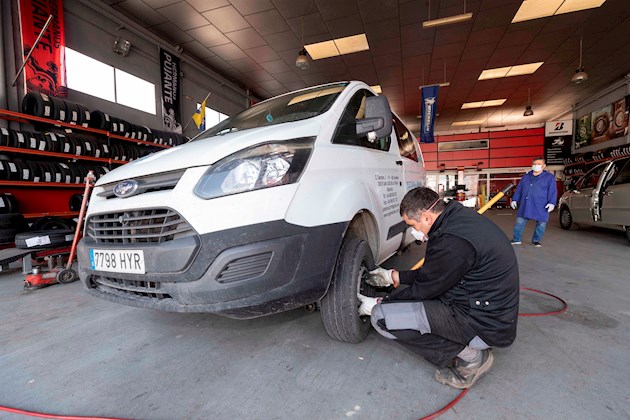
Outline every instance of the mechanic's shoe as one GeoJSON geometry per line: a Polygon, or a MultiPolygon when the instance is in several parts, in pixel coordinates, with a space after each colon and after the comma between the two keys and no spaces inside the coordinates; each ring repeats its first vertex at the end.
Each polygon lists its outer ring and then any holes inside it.
{"type": "Polygon", "coordinates": [[[532,245],[535,247],[542,247],[542,244],[539,242],[532,242],[532,245]]]}
{"type": "Polygon", "coordinates": [[[471,387],[475,382],[489,371],[493,365],[494,359],[493,354],[491,349],[481,350],[481,357],[479,361],[473,362],[466,362],[457,357],[448,367],[442,369],[438,369],[435,373],[436,380],[441,383],[455,388],[462,389],[471,387]]]}
{"type": "Polygon", "coordinates": [[[513,245],[519,245],[523,242],[519,241],[516,241],[512,240],[511,243],[513,245]]]}

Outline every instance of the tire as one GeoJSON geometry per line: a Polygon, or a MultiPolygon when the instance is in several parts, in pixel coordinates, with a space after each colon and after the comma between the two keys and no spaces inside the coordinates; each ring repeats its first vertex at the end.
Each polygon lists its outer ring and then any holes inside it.
{"type": "Polygon", "coordinates": [[[66,105],[65,100],[51,96],[50,98],[53,104],[53,114],[51,118],[58,121],[65,121],[66,119],[67,109],[66,105]]]}
{"type": "Polygon", "coordinates": [[[71,242],[74,235],[74,230],[58,229],[56,230],[32,231],[33,232],[18,233],[15,237],[15,243],[17,248],[22,249],[36,249],[47,248],[66,245],[71,242]],[[47,237],[50,243],[42,244],[34,244],[30,241],[39,237],[47,237]]]}
{"type": "Polygon", "coordinates": [[[31,231],[46,231],[69,230],[73,230],[73,224],[64,219],[57,217],[51,216],[47,216],[35,220],[31,227],[31,231]]]}
{"type": "Polygon", "coordinates": [[[37,146],[37,140],[24,133],[17,131],[13,131],[14,141],[14,147],[24,149],[30,148],[35,149],[37,146]]]}
{"type": "Polygon", "coordinates": [[[375,296],[375,289],[364,282],[363,278],[366,272],[374,268],[374,264],[371,250],[365,241],[355,238],[346,238],[343,243],[338,257],[332,280],[327,293],[321,301],[321,316],[323,325],[326,332],[330,337],[341,342],[356,343],[363,341],[367,336],[371,326],[369,316],[359,316],[358,309],[360,302],[357,297],[358,291],[367,296],[375,296]]]}
{"type": "Polygon", "coordinates": [[[110,131],[111,126],[110,117],[108,114],[98,110],[94,110],[96,111],[91,111],[91,114],[89,123],[89,127],[105,131],[110,131]]]}
{"type": "Polygon", "coordinates": [[[563,206],[560,211],[559,215],[559,219],[560,225],[563,230],[570,230],[574,224],[572,218],[571,212],[568,208],[563,206]]]}
{"type": "Polygon", "coordinates": [[[17,213],[19,212],[19,207],[17,199],[12,194],[8,193],[2,193],[0,196],[0,214],[4,214],[17,213]]]}
{"type": "Polygon", "coordinates": [[[630,226],[627,226],[625,229],[626,237],[630,245],[630,226]]]}
{"type": "Polygon", "coordinates": [[[84,105],[80,103],[76,104],[79,111],[79,115],[80,115],[78,124],[76,125],[80,125],[84,127],[88,127],[91,118],[91,114],[88,108],[84,105]]]}
{"type": "Polygon", "coordinates": [[[0,215],[0,229],[13,229],[22,231],[26,229],[26,223],[24,218],[22,214],[18,213],[11,213],[9,214],[4,214],[0,215]]]}
{"type": "Polygon", "coordinates": [[[65,121],[71,124],[81,125],[81,111],[76,103],[69,101],[65,101],[67,109],[67,113],[65,121]]]}
{"type": "Polygon", "coordinates": [[[64,136],[50,132],[45,132],[44,136],[46,140],[48,151],[53,152],[59,152],[62,148],[62,141],[65,141],[65,136],[64,136]]]}
{"type": "Polygon", "coordinates": [[[50,97],[44,94],[37,92],[28,92],[23,99],[22,104],[22,112],[26,114],[32,115],[45,118],[53,118],[54,106],[50,97]]]}
{"type": "Polygon", "coordinates": [[[0,146],[5,147],[13,147],[13,141],[11,137],[11,134],[12,130],[2,127],[0,127],[0,146]]]}
{"type": "Polygon", "coordinates": [[[17,233],[21,232],[21,230],[13,229],[0,229],[0,243],[4,244],[5,243],[13,243],[15,237],[17,233]]]}

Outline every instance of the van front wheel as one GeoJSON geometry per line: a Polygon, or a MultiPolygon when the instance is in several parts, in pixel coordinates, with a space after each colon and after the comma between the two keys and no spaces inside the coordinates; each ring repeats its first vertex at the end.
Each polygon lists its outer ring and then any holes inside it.
{"type": "Polygon", "coordinates": [[[342,342],[357,343],[363,341],[367,336],[371,326],[369,316],[359,316],[358,310],[360,303],[357,297],[358,293],[372,297],[376,295],[375,289],[364,281],[369,276],[368,271],[374,268],[374,264],[371,250],[365,241],[355,238],[345,238],[336,265],[331,284],[327,293],[321,301],[321,317],[325,331],[332,338],[342,342]]]}

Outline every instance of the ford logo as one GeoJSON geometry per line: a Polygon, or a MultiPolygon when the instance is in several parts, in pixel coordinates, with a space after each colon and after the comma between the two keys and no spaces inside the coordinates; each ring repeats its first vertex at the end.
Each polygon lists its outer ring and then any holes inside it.
{"type": "Polygon", "coordinates": [[[121,198],[125,198],[129,197],[133,195],[137,192],[139,185],[137,181],[133,180],[126,180],[121,182],[120,182],[114,187],[113,192],[116,196],[121,198]]]}

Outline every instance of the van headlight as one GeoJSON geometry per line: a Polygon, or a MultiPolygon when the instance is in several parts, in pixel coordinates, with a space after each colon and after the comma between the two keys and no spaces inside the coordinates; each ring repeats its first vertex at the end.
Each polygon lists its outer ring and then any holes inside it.
{"type": "Polygon", "coordinates": [[[194,193],[201,198],[208,199],[250,191],[294,183],[298,181],[308,162],[313,148],[314,138],[307,138],[283,142],[262,144],[240,151],[217,162],[208,169],[194,189],[194,193]]]}

